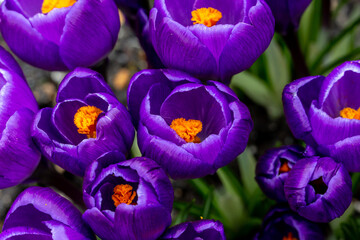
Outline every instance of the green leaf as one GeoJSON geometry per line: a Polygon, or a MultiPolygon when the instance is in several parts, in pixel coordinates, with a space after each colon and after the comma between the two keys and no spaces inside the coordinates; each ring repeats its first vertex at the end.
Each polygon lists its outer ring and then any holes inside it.
{"type": "Polygon", "coordinates": [[[217,174],[220,180],[226,191],[227,192],[231,195],[237,196],[240,197],[247,205],[247,197],[243,187],[238,179],[231,171],[226,165],[225,167],[218,169],[217,174]]]}
{"type": "Polygon", "coordinates": [[[277,100],[278,96],[275,95],[267,84],[256,76],[246,71],[241,73],[234,76],[231,82],[230,87],[234,89],[235,88],[239,88],[248,97],[253,101],[258,104],[266,108],[270,117],[275,119],[282,116],[283,112],[282,105],[277,100]]]}
{"type": "Polygon", "coordinates": [[[338,34],[337,34],[335,38],[332,39],[329,43],[321,52],[317,57],[311,67],[311,71],[314,72],[318,69],[324,59],[325,56],[345,37],[356,27],[360,24],[360,16],[359,16],[354,20],[345,28],[338,34]]]}
{"type": "Polygon", "coordinates": [[[211,210],[211,208],[213,200],[213,190],[214,192],[213,188],[208,194],[208,195],[205,202],[203,211],[202,216],[203,218],[207,219],[209,217],[211,210]]]}
{"type": "Polygon", "coordinates": [[[131,155],[133,158],[137,157],[141,157],[142,155],[138,146],[137,141],[137,135],[135,132],[135,136],[133,144],[131,150],[131,155]]]}
{"type": "Polygon", "coordinates": [[[189,214],[193,208],[193,207],[195,203],[195,199],[193,199],[190,203],[182,204],[174,202],[174,208],[179,207],[180,211],[179,213],[173,222],[172,225],[176,225],[186,221],[188,217],[189,214]]]}
{"type": "Polygon", "coordinates": [[[204,179],[200,178],[196,179],[190,179],[189,181],[190,183],[200,195],[204,198],[207,196],[212,189],[210,187],[206,182],[204,179]]]}
{"type": "Polygon", "coordinates": [[[247,194],[253,194],[256,188],[257,190],[258,186],[258,185],[255,180],[255,175],[256,161],[253,155],[250,150],[247,147],[244,152],[236,158],[238,163],[241,176],[241,179],[247,192],[247,194]]]}
{"type": "Polygon", "coordinates": [[[277,98],[276,100],[281,103],[281,99],[283,88],[290,82],[291,78],[289,70],[290,68],[288,62],[290,62],[286,58],[277,42],[276,38],[273,38],[272,42],[268,48],[265,52],[265,56],[266,62],[265,66],[267,71],[267,75],[269,80],[272,88],[277,98]]]}

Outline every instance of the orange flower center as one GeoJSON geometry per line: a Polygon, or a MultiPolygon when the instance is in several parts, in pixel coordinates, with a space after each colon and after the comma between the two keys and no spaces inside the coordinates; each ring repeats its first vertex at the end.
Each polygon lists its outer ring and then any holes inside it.
{"type": "Polygon", "coordinates": [[[216,9],[210,7],[208,8],[200,8],[195,10],[191,12],[192,17],[191,20],[191,21],[195,22],[192,24],[202,24],[208,27],[211,27],[215,25],[222,17],[222,13],[216,9]]]}
{"type": "Polygon", "coordinates": [[[283,237],[283,240],[299,240],[297,238],[293,237],[292,233],[290,232],[289,231],[288,235],[283,237]]]}
{"type": "Polygon", "coordinates": [[[199,143],[201,142],[200,138],[196,136],[196,135],[202,131],[202,122],[198,120],[194,120],[192,119],[186,120],[183,118],[178,118],[173,120],[170,126],[179,136],[187,142],[199,143]]]}
{"type": "Polygon", "coordinates": [[[103,112],[99,109],[93,106],[84,106],[80,108],[79,108],[74,116],[74,123],[77,127],[78,129],[78,133],[82,134],[86,134],[88,138],[96,138],[96,127],[97,121],[99,114],[103,112]]]}
{"type": "Polygon", "coordinates": [[[60,8],[67,7],[71,6],[76,3],[76,0],[44,0],[42,5],[42,9],[41,10],[43,14],[49,13],[51,11],[55,8],[60,8]]]}
{"type": "Polygon", "coordinates": [[[284,164],[283,162],[279,170],[279,174],[289,172],[291,169],[289,166],[287,161],[284,161],[284,164]]]}
{"type": "Polygon", "coordinates": [[[119,204],[124,203],[128,205],[133,204],[131,205],[136,205],[136,203],[133,203],[133,201],[136,196],[136,192],[134,191],[132,186],[128,184],[120,184],[122,185],[117,185],[114,189],[114,194],[112,195],[112,199],[114,202],[115,207],[117,207],[119,204]]]}
{"type": "Polygon", "coordinates": [[[360,120],[360,108],[356,110],[351,108],[345,108],[340,111],[340,116],[343,118],[351,119],[355,119],[360,120]]]}

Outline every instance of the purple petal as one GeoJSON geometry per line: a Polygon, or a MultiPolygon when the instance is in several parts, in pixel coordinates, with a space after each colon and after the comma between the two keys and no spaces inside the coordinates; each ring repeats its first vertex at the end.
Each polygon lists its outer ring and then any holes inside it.
{"type": "Polygon", "coordinates": [[[300,79],[293,82],[284,87],[282,100],[283,98],[284,111],[288,125],[289,125],[290,129],[296,138],[304,139],[307,143],[312,143],[314,141],[310,135],[312,128],[310,124],[308,115],[310,107],[312,101],[318,98],[320,91],[321,86],[325,78],[322,76],[317,76],[313,77],[309,77],[300,79]]]}
{"type": "Polygon", "coordinates": [[[90,66],[96,63],[102,59],[111,51],[115,44],[120,27],[120,23],[119,19],[118,10],[113,0],[102,0],[104,1],[91,0],[87,1],[83,0],[78,0],[67,15],[62,37],[60,44],[60,55],[69,69],[73,69],[78,66],[90,66]]]}

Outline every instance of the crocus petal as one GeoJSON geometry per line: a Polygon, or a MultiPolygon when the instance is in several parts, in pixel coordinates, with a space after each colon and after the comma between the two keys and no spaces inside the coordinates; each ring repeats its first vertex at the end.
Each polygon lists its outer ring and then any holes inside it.
{"type": "Polygon", "coordinates": [[[84,1],[86,0],[78,0],[66,17],[65,25],[60,43],[60,54],[66,65],[69,69],[73,69],[78,66],[88,67],[94,64],[105,57],[112,49],[115,45],[120,27],[120,22],[117,8],[113,0],[104,0],[100,2],[96,0],[84,1]],[[91,50],[96,47],[96,51],[91,50]]]}
{"type": "Polygon", "coordinates": [[[285,194],[291,208],[302,216],[312,221],[319,222],[329,222],[335,218],[339,217],[343,214],[350,204],[352,199],[351,183],[351,179],[349,174],[341,163],[336,163],[333,159],[326,157],[322,158],[316,157],[312,157],[299,160],[290,172],[285,182],[285,194]],[[325,192],[318,192],[311,182],[320,178],[326,186],[325,192]],[[316,195],[311,197],[308,196],[309,192],[308,187],[313,187],[316,195]]]}
{"type": "Polygon", "coordinates": [[[310,108],[311,102],[317,98],[320,92],[321,86],[324,80],[324,76],[317,76],[313,77],[309,77],[300,79],[293,82],[285,86],[282,99],[283,99],[284,111],[287,122],[290,129],[296,138],[302,139],[308,143],[313,143],[314,141],[310,135],[312,129],[309,120],[308,113],[310,108]]]}
{"type": "Polygon", "coordinates": [[[19,13],[6,9],[6,4],[2,4],[0,13],[1,21],[0,29],[3,37],[12,51],[20,58],[24,61],[30,63],[35,66],[49,70],[65,70],[66,66],[61,59],[59,53],[59,47],[54,43],[45,39],[42,35],[31,26],[30,22],[21,15],[19,13]],[[33,46],[30,49],[29,46],[33,46]]]}

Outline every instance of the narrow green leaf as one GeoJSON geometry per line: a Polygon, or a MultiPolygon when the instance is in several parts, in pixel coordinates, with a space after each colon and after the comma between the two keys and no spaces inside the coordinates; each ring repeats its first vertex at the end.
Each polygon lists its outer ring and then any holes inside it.
{"type": "Polygon", "coordinates": [[[319,54],[314,62],[311,67],[311,71],[315,71],[315,73],[317,69],[321,64],[325,56],[331,51],[334,46],[340,42],[343,38],[347,36],[348,33],[351,33],[352,30],[360,24],[360,16],[359,16],[354,20],[344,29],[338,34],[337,34],[335,38],[331,40],[327,46],[322,50],[320,54],[319,54]]]}
{"type": "Polygon", "coordinates": [[[247,192],[247,194],[253,194],[256,188],[257,190],[258,186],[258,185],[255,180],[255,175],[256,161],[253,155],[250,150],[247,147],[244,152],[236,158],[238,163],[241,176],[241,179],[247,192]]]}
{"type": "Polygon", "coordinates": [[[208,195],[211,190],[210,186],[208,185],[204,179],[200,178],[196,179],[190,179],[189,181],[190,183],[200,195],[204,198],[208,195]]]}
{"type": "Polygon", "coordinates": [[[131,150],[131,155],[133,158],[136,157],[141,157],[142,155],[137,143],[137,135],[135,132],[135,136],[133,144],[131,150]]]}
{"type": "Polygon", "coordinates": [[[193,200],[185,205],[183,205],[179,213],[173,222],[172,226],[173,225],[176,225],[186,221],[190,212],[192,208],[195,203],[195,199],[193,199],[193,200]]]}
{"type": "Polygon", "coordinates": [[[212,204],[213,200],[213,188],[209,193],[207,198],[206,199],[203,211],[202,216],[204,219],[208,219],[208,218],[210,214],[212,204]]]}
{"type": "Polygon", "coordinates": [[[275,95],[267,84],[256,76],[246,71],[241,73],[234,76],[231,82],[230,87],[234,89],[234,88],[238,88],[248,97],[253,101],[258,104],[266,108],[269,114],[273,118],[277,118],[282,116],[283,112],[281,103],[276,100],[278,96],[275,95]]]}
{"type": "Polygon", "coordinates": [[[279,45],[275,37],[272,41],[266,52],[265,50],[266,63],[265,65],[268,78],[277,99],[276,100],[281,103],[281,99],[282,93],[284,86],[290,82],[291,78],[289,70],[290,68],[287,60],[284,54],[283,54],[279,45]]]}
{"type": "Polygon", "coordinates": [[[246,194],[243,187],[240,182],[226,165],[225,167],[221,168],[217,171],[217,174],[224,187],[227,192],[231,195],[239,196],[245,204],[246,205],[248,201],[246,194]]]}

